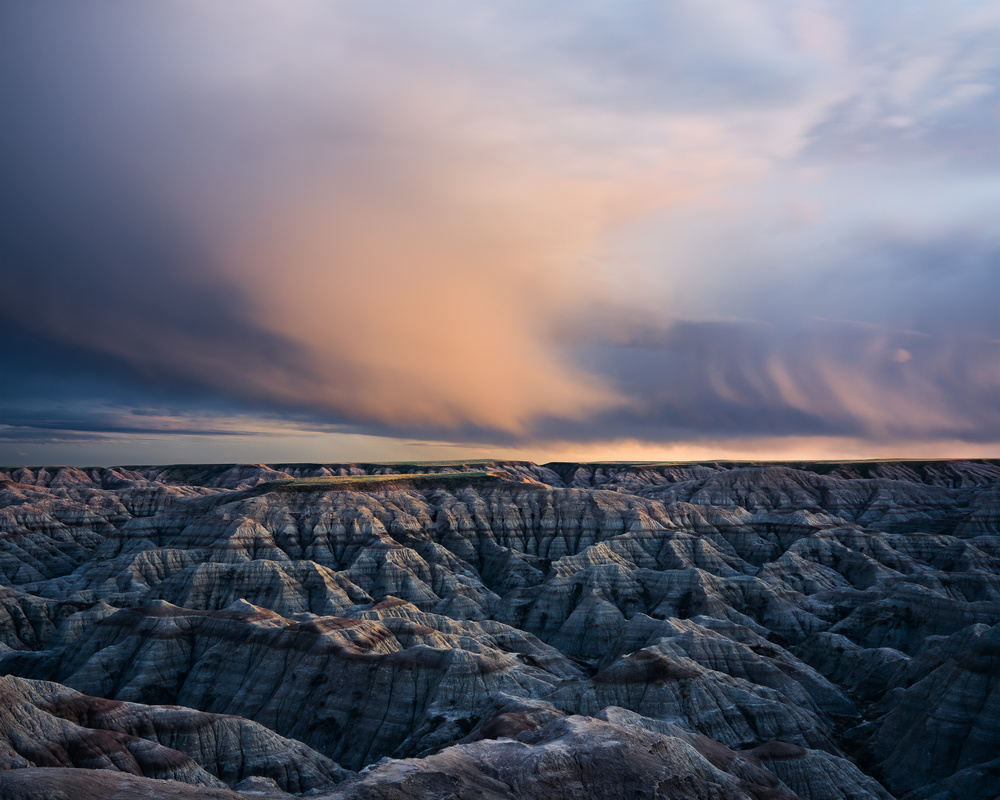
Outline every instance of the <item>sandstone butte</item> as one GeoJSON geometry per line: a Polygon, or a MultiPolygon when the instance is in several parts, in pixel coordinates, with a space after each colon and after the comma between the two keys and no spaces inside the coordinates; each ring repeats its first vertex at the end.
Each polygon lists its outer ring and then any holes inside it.
{"type": "Polygon", "coordinates": [[[346,800],[421,798],[702,798],[716,800],[991,800],[1000,794],[1000,461],[951,462],[596,464],[501,462],[430,464],[237,465],[100,468],[0,468],[0,796],[7,800],[117,798],[286,798],[291,795],[346,800]]]}

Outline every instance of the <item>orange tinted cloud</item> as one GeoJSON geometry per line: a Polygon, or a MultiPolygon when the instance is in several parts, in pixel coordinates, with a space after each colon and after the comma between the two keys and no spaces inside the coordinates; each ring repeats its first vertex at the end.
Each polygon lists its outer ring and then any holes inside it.
{"type": "Polygon", "coordinates": [[[354,431],[465,443],[509,444],[709,442],[730,453],[733,441],[828,435],[876,441],[994,441],[997,429],[996,336],[995,139],[994,47],[988,24],[898,3],[893,14],[871,15],[861,5],[740,1],[723,17],[697,3],[489,4],[301,2],[279,5],[252,1],[239,4],[84,4],[11,6],[0,70],[9,111],[3,133],[5,257],[0,327],[26,380],[3,409],[14,428],[130,429],[80,399],[189,408],[282,418],[291,425],[354,425],[354,431]],[[863,335],[815,323],[814,316],[860,320],[873,327],[863,335]],[[68,397],[80,415],[50,411],[68,397]],[[899,13],[911,23],[882,28],[899,13]]]}
{"type": "MultiPolygon", "coordinates": [[[[631,403],[607,381],[574,365],[560,346],[558,333],[584,309],[615,301],[649,313],[651,300],[636,289],[637,276],[614,252],[615,229],[651,209],[662,210],[724,187],[741,164],[718,145],[679,158],[663,152],[631,154],[616,148],[600,151],[572,138],[556,148],[549,135],[507,110],[505,133],[500,139],[471,125],[448,129],[448,115],[433,105],[413,111],[413,92],[433,98],[440,86],[416,81],[405,108],[380,123],[396,131],[390,147],[379,140],[360,148],[350,166],[337,172],[299,173],[280,193],[280,202],[257,201],[254,213],[260,224],[243,225],[219,249],[220,270],[252,298],[255,323],[301,346],[311,357],[311,372],[288,390],[290,399],[317,410],[338,412],[358,421],[457,429],[470,427],[526,436],[535,420],[549,416],[574,419],[631,403]]],[[[495,97],[480,107],[471,99],[465,110],[481,123],[495,113],[495,97]]],[[[282,386],[269,387],[280,397],[282,386]]]]}

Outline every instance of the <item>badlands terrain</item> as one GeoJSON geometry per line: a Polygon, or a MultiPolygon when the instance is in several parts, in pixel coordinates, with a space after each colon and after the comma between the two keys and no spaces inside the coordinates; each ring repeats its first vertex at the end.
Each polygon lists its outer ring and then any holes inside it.
{"type": "Polygon", "coordinates": [[[1000,795],[1000,461],[752,464],[536,464],[519,462],[0,469],[0,798],[287,798],[291,793],[336,800],[427,798],[703,798],[714,800],[990,800],[1000,795]]]}

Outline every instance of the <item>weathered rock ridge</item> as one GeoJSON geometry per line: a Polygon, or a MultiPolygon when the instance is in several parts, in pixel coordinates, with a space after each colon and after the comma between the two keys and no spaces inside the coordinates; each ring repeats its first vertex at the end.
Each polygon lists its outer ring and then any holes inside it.
{"type": "Polygon", "coordinates": [[[818,464],[532,464],[528,462],[0,469],[0,677],[0,796],[48,798],[61,781],[75,796],[186,796],[163,778],[234,798],[240,791],[352,798],[460,797],[959,798],[993,800],[1000,790],[1000,461],[818,464]]]}

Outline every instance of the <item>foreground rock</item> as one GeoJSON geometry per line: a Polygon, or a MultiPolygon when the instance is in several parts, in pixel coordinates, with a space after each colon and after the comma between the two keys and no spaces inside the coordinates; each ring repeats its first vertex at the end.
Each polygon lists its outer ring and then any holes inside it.
{"type": "Polygon", "coordinates": [[[238,717],[217,715],[171,706],[147,706],[87,696],[58,684],[0,676],[0,761],[8,770],[30,767],[78,767],[93,770],[110,770],[151,778],[167,779],[201,786],[224,788],[252,777],[265,778],[287,792],[301,792],[341,780],[347,775],[336,763],[296,741],[285,739],[259,724],[238,717]]]}
{"type": "Polygon", "coordinates": [[[144,800],[246,800],[250,796],[229,790],[190,785],[173,781],[155,780],[122,773],[99,770],[58,768],[43,769],[31,768],[0,772],[0,795],[6,800],[136,800],[140,798],[144,800]]]}

